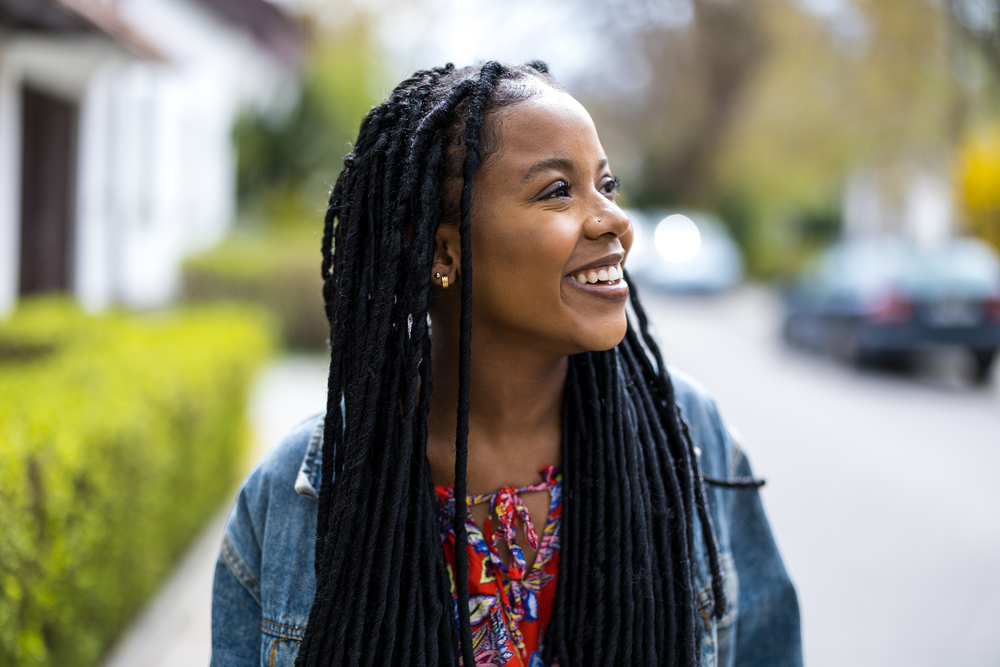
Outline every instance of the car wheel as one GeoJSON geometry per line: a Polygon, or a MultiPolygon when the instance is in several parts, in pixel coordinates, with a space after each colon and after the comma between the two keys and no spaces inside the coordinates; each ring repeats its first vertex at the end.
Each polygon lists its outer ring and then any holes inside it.
{"type": "Polygon", "coordinates": [[[973,383],[977,384],[986,384],[990,381],[992,367],[996,357],[997,348],[984,350],[971,350],[974,358],[973,383]]]}

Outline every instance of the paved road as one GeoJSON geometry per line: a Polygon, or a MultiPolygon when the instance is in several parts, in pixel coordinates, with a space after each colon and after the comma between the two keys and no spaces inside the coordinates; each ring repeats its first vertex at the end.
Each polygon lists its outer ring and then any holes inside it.
{"type": "MultiPolygon", "coordinates": [[[[1000,463],[1000,377],[994,390],[971,389],[962,381],[960,361],[946,356],[925,372],[907,377],[856,371],[785,349],[776,338],[777,305],[766,291],[748,289],[719,298],[669,298],[643,293],[668,361],[694,375],[714,392],[725,415],[744,435],[757,474],[769,479],[763,493],[781,547],[800,592],[808,667],[940,666],[997,667],[1000,663],[1000,463]]],[[[168,584],[104,667],[188,667],[208,664],[210,581],[224,514],[217,517],[168,584]]],[[[281,361],[262,376],[250,408],[262,454],[299,420],[323,408],[325,359],[306,358],[281,361]]]]}
{"type": "Polygon", "coordinates": [[[718,298],[668,297],[642,292],[668,362],[694,375],[714,393],[724,414],[744,435],[757,474],[769,479],[763,494],[781,548],[800,593],[808,667],[923,666],[958,665],[992,667],[1000,665],[1000,448],[1000,377],[994,377],[994,389],[975,389],[964,383],[962,359],[950,354],[935,358],[919,373],[907,376],[851,369],[784,348],[776,335],[778,308],[771,294],[760,290],[748,289],[718,298]]]}

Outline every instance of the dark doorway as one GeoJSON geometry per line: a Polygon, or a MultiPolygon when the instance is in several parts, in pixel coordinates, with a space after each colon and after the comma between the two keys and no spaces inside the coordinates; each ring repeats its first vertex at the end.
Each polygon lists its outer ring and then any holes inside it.
{"type": "Polygon", "coordinates": [[[68,291],[71,287],[73,235],[74,223],[78,113],[76,105],[25,86],[22,98],[22,156],[20,290],[22,295],[51,291],[68,291]]]}

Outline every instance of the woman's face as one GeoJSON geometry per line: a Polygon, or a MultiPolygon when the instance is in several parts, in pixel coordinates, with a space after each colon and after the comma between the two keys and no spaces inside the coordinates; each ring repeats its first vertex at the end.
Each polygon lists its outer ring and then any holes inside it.
{"type": "Polygon", "coordinates": [[[496,113],[488,120],[495,124],[497,143],[490,159],[476,175],[472,215],[473,279],[473,323],[476,339],[483,335],[498,336],[559,355],[610,349],[621,342],[627,328],[625,309],[629,288],[621,277],[621,266],[634,238],[627,215],[615,204],[617,185],[589,114],[571,95],[542,86],[542,94],[496,113]]]}

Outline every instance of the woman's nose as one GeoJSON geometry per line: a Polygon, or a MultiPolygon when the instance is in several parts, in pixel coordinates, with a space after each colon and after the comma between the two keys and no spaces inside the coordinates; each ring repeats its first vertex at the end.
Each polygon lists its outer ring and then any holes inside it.
{"type": "Polygon", "coordinates": [[[610,234],[617,238],[624,236],[630,229],[629,219],[625,212],[614,203],[605,199],[606,204],[594,210],[586,224],[585,232],[588,237],[595,239],[606,234],[610,234]]]}

